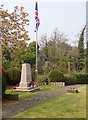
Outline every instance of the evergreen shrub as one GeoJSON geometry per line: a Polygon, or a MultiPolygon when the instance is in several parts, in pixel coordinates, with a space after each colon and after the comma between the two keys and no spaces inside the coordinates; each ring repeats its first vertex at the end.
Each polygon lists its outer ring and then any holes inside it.
{"type": "Polygon", "coordinates": [[[21,73],[20,68],[16,67],[12,67],[8,69],[7,68],[7,72],[6,70],[8,76],[7,83],[9,85],[15,85],[19,84],[21,77],[21,73]]]}
{"type": "Polygon", "coordinates": [[[49,82],[64,82],[65,81],[65,77],[64,77],[63,73],[57,70],[53,70],[49,72],[48,77],[49,82]]]}
{"type": "Polygon", "coordinates": [[[6,85],[7,85],[6,82],[4,75],[6,73],[2,74],[2,99],[5,95],[6,85]]]}
{"type": "Polygon", "coordinates": [[[38,75],[38,83],[46,82],[47,78],[47,75],[38,75]]]}
{"type": "Polygon", "coordinates": [[[6,82],[6,75],[5,71],[2,70],[4,69],[0,70],[0,96],[2,93],[2,97],[3,99],[5,95],[6,85],[7,85],[6,82]]]}

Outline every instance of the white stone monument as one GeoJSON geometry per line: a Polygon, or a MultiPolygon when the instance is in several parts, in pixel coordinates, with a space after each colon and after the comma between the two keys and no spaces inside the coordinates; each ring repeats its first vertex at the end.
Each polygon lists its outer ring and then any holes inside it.
{"type": "Polygon", "coordinates": [[[29,82],[32,80],[31,75],[31,68],[30,64],[24,63],[26,64],[22,64],[21,78],[20,86],[18,87],[24,87],[25,88],[29,87],[29,82]]]}
{"type": "Polygon", "coordinates": [[[32,79],[31,74],[31,65],[27,63],[23,63],[25,64],[22,64],[21,79],[19,86],[13,91],[32,91],[36,89],[40,89],[38,87],[32,88],[34,87],[29,87],[29,84],[32,79]]]}

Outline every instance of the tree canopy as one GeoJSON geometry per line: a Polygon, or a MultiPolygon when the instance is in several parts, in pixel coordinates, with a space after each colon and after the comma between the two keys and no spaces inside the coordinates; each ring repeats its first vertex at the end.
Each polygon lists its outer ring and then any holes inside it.
{"type": "Polygon", "coordinates": [[[28,13],[24,11],[24,7],[17,7],[19,6],[14,7],[14,9],[10,14],[9,12],[4,10],[4,6],[2,5],[0,8],[0,32],[1,40],[0,42],[2,46],[2,61],[3,65],[8,62],[11,61],[15,61],[16,59],[16,61],[20,59],[22,54],[24,54],[27,49],[27,41],[31,39],[30,38],[28,34],[28,31],[26,30],[26,26],[30,25],[29,24],[28,13]]]}

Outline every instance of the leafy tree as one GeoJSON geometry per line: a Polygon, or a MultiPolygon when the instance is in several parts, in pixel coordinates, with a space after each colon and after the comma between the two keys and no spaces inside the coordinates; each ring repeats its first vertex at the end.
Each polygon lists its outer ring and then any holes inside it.
{"type": "Polygon", "coordinates": [[[46,52],[46,48],[48,49],[48,58],[50,63],[51,69],[56,68],[54,69],[58,69],[65,73],[67,73],[67,65],[68,61],[71,61],[71,58],[73,63],[73,58],[75,59],[77,55],[75,52],[76,49],[77,52],[77,48],[75,49],[71,47],[67,42],[67,39],[65,34],[61,32],[56,29],[55,29],[50,38],[47,37],[47,35],[43,35],[40,40],[41,40],[41,44],[39,45],[41,45],[39,53],[39,60],[38,64],[39,63],[38,67],[41,69],[42,72],[42,67],[40,67],[40,65],[43,66],[44,66],[45,60],[45,56],[46,58],[47,54],[45,54],[46,52]],[[46,44],[47,42],[47,46],[46,44]]]}
{"type": "Polygon", "coordinates": [[[48,39],[46,34],[44,35],[42,35],[40,41],[40,48],[44,47],[43,48],[45,49],[43,54],[44,58],[45,61],[49,61],[49,57],[48,48],[48,39]]]}
{"type": "Polygon", "coordinates": [[[17,60],[19,60],[20,57],[22,53],[21,54],[21,50],[23,53],[23,50],[26,51],[26,44],[27,46],[26,40],[29,40],[30,39],[28,35],[28,30],[27,32],[25,28],[28,24],[29,26],[29,21],[27,17],[28,17],[28,13],[25,12],[23,7],[20,7],[20,9],[17,5],[14,9],[12,13],[8,13],[8,11],[5,11],[3,7],[3,4],[0,8],[0,30],[1,40],[0,42],[2,46],[2,55],[3,55],[2,59],[3,65],[7,63],[6,62],[17,60]]]}
{"type": "MultiPolygon", "coordinates": [[[[33,67],[35,65],[36,61],[36,42],[35,41],[31,43],[30,43],[27,48],[25,54],[22,55],[22,58],[23,62],[30,63],[33,67]]],[[[39,50],[39,45],[38,48],[39,50]]]]}

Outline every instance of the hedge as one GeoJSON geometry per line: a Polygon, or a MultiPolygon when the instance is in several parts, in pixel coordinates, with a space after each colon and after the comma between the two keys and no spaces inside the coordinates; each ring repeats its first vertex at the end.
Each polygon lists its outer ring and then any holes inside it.
{"type": "Polygon", "coordinates": [[[64,76],[63,73],[59,72],[61,71],[54,70],[53,71],[49,71],[51,72],[47,75],[49,76],[45,76],[39,77],[41,78],[38,80],[42,81],[46,81],[48,78],[48,82],[65,82],[65,85],[69,85],[80,84],[88,84],[88,73],[79,73],[81,74],[77,73],[73,74],[70,76],[64,76]]]}
{"type": "Polygon", "coordinates": [[[82,73],[84,74],[80,73],[82,74],[73,74],[69,77],[65,76],[66,80],[65,78],[65,84],[68,85],[81,84],[88,84],[88,74],[84,73],[86,74],[82,73]]]}
{"type": "Polygon", "coordinates": [[[82,74],[82,73],[78,74],[74,74],[72,77],[72,78],[75,82],[75,84],[88,84],[88,74],[86,73],[82,74]]]}

